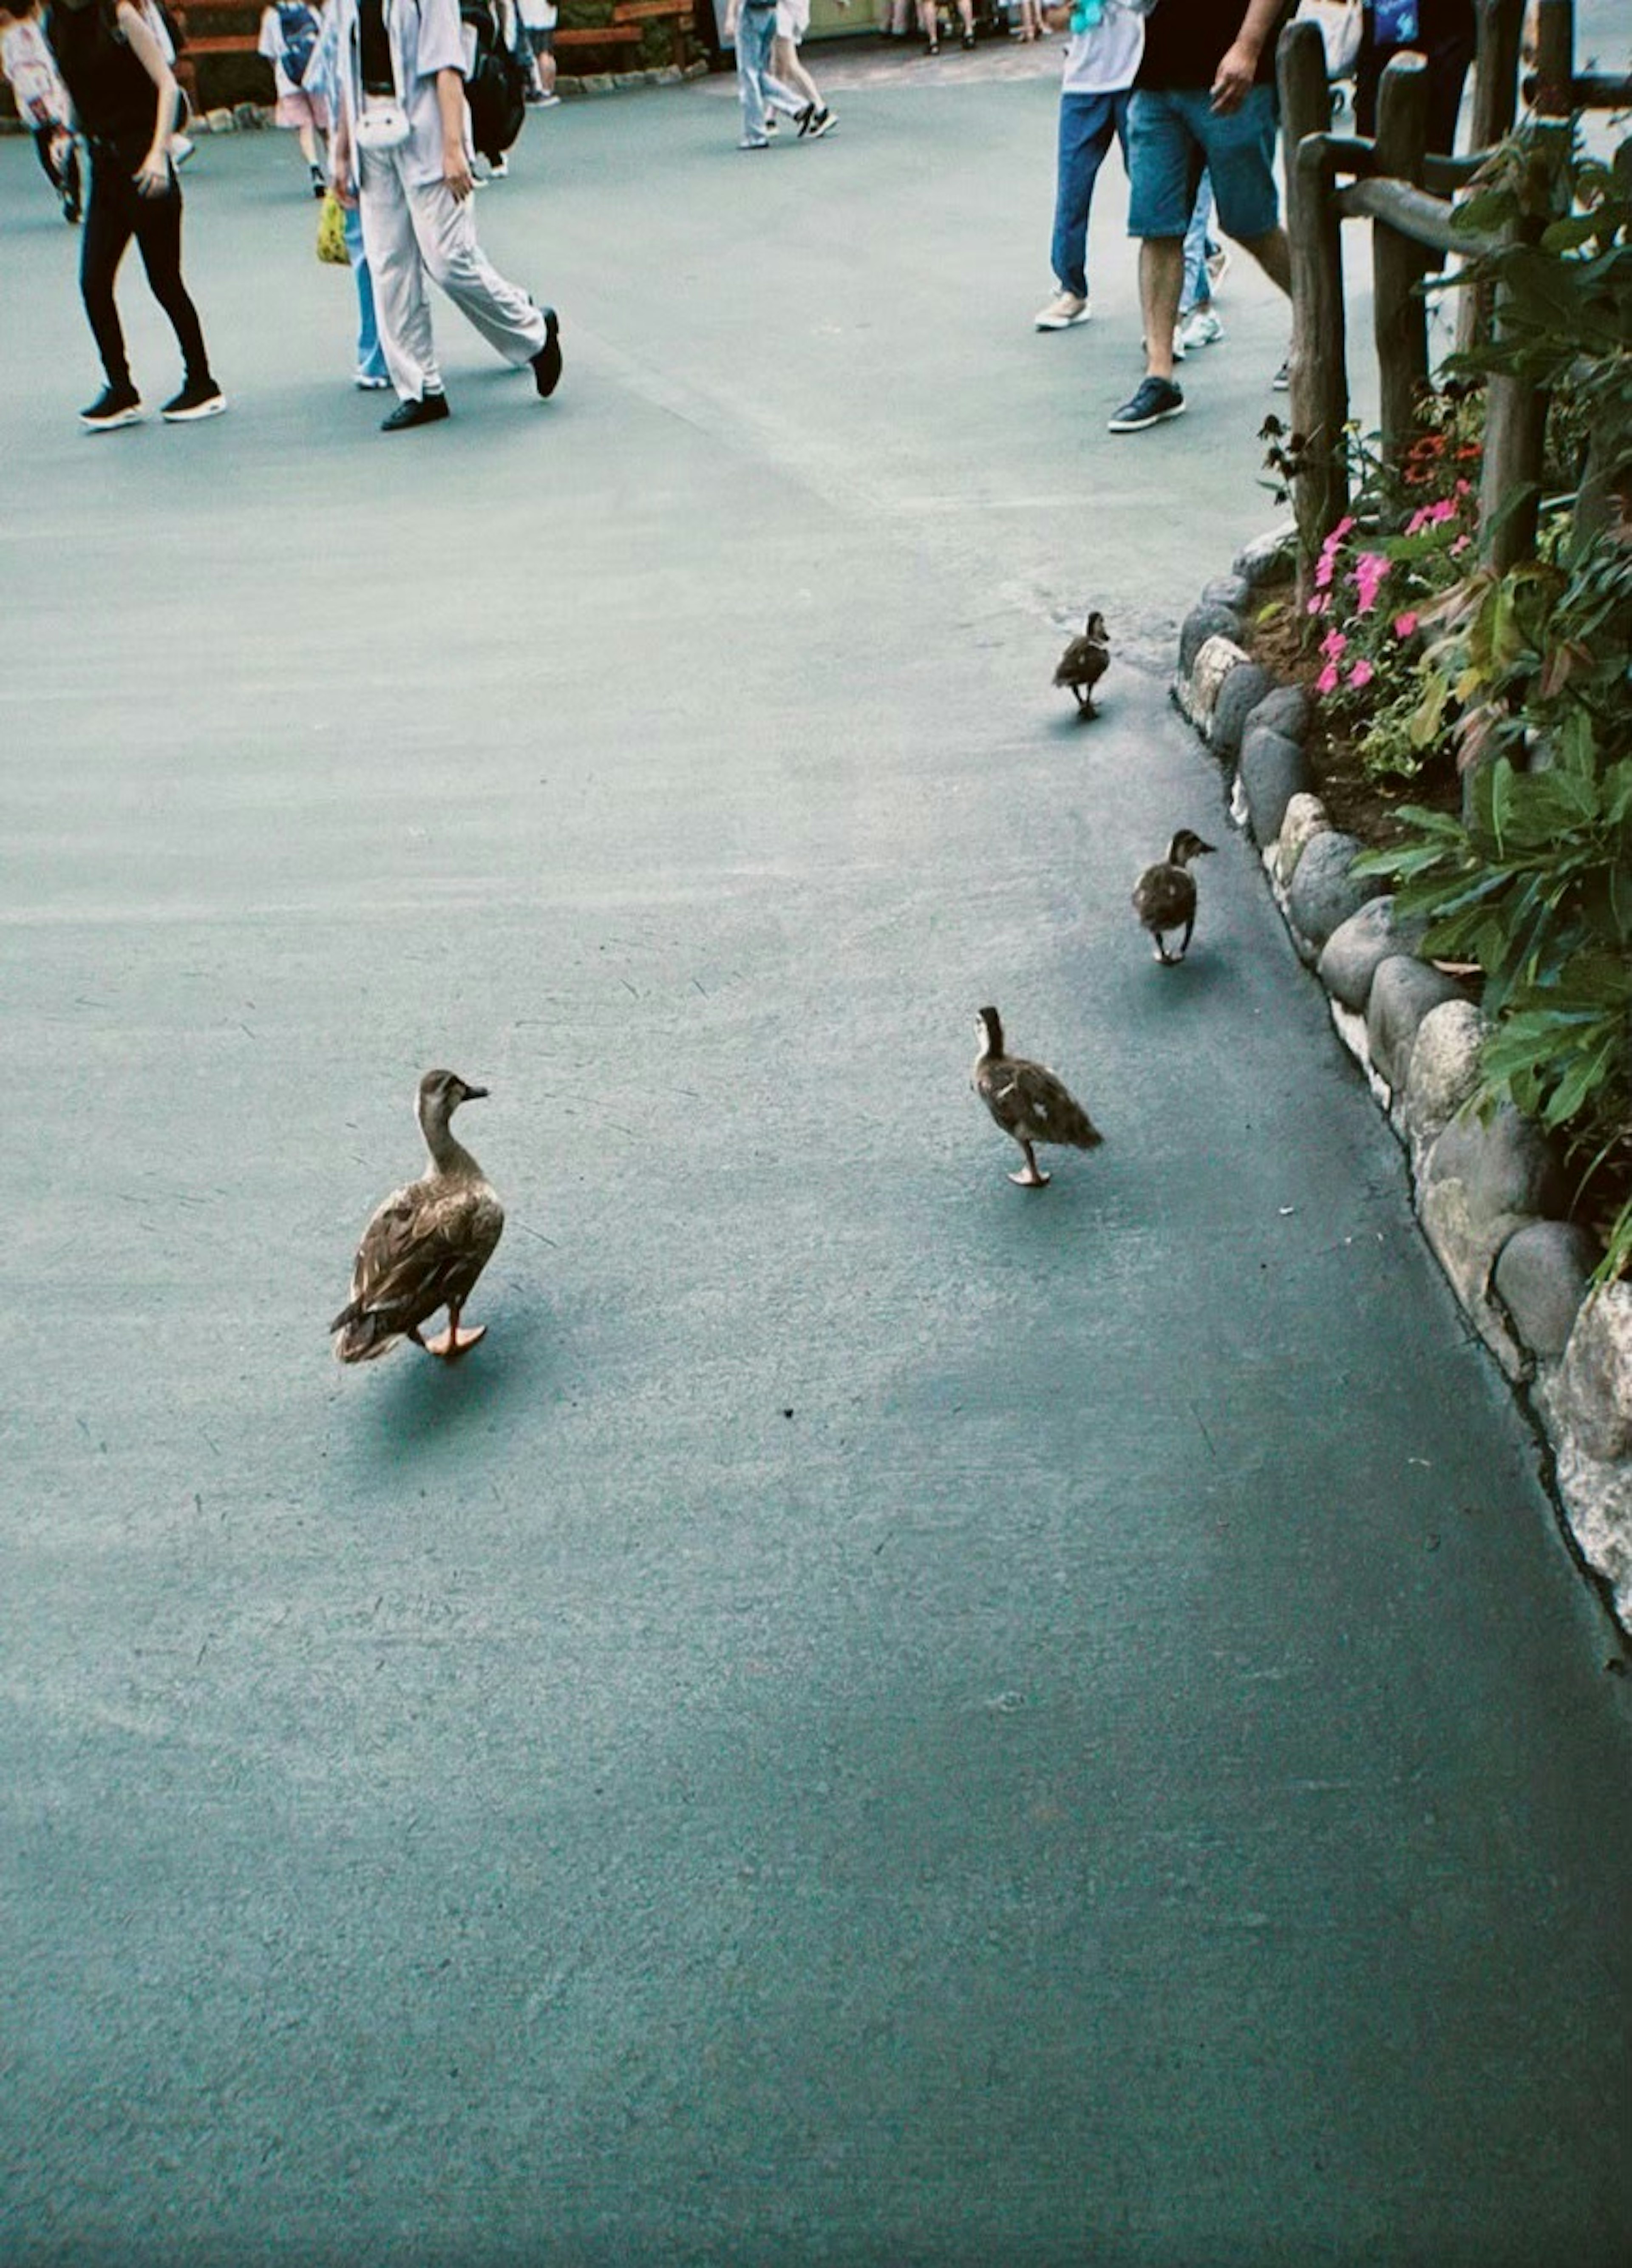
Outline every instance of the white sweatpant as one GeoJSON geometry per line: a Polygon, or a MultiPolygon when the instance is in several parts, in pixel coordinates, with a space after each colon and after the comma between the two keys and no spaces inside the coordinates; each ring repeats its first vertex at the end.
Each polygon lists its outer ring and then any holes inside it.
{"type": "Polygon", "coordinates": [[[444,390],[436,357],[425,277],[434,280],[488,342],[505,359],[518,365],[531,359],[546,342],[546,318],[522,291],[502,277],[486,259],[476,240],[472,199],[458,200],[442,180],[422,186],[407,178],[414,145],[411,141],[391,151],[359,151],[358,187],[364,239],[372,279],[380,339],[392,383],[401,398],[412,401],[444,390]]]}

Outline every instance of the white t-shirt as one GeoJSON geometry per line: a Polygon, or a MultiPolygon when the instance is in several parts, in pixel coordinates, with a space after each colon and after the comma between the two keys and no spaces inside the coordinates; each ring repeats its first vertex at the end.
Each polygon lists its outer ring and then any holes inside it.
{"type": "MultiPolygon", "coordinates": [[[[1144,39],[1143,16],[1119,0],[1105,0],[1101,21],[1091,29],[1071,34],[1067,50],[1062,81],[1063,93],[1117,92],[1131,86],[1142,59],[1144,39]]],[[[1169,0],[1169,4],[1180,4],[1180,0],[1169,0]]]]}
{"type": "Polygon", "coordinates": [[[557,0],[518,0],[518,12],[523,27],[530,31],[547,31],[555,29],[558,18],[557,0]]]}
{"type": "Polygon", "coordinates": [[[19,118],[33,129],[46,124],[66,124],[71,114],[68,97],[48,44],[40,26],[33,20],[12,20],[0,34],[0,72],[11,86],[19,118]]]}
{"type": "MultiPolygon", "coordinates": [[[[289,77],[283,62],[285,44],[279,12],[276,3],[265,9],[261,20],[258,46],[258,53],[273,63],[276,92],[280,99],[302,93],[306,90],[289,77]]],[[[321,32],[320,10],[313,4],[309,10],[314,19],[313,31],[321,32]]]]}

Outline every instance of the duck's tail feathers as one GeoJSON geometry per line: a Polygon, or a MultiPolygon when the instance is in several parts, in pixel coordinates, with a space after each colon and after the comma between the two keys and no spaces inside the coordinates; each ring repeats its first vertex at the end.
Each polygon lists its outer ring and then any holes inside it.
{"type": "Polygon", "coordinates": [[[1087,1151],[1101,1145],[1104,1138],[1092,1123],[1085,1110],[1073,1100],[1061,1131],[1051,1138],[1057,1142],[1087,1151]]]}
{"type": "Polygon", "coordinates": [[[339,1314],[329,1327],[331,1335],[335,1335],[334,1352],[336,1359],[345,1365],[375,1359],[386,1353],[402,1335],[379,1314],[360,1309],[354,1301],[339,1314]]]}

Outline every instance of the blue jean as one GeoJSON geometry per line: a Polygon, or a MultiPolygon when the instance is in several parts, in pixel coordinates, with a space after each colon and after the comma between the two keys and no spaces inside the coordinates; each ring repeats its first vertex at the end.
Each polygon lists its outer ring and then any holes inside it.
{"type": "Polygon", "coordinates": [[[389,374],[379,334],[370,267],[364,247],[360,211],[355,207],[342,209],[345,240],[358,297],[359,319],[357,356],[357,376],[386,379],[389,374]]]}
{"type": "Polygon", "coordinates": [[[772,104],[795,117],[806,107],[802,98],[770,74],[769,63],[776,15],[775,4],[753,4],[751,0],[740,9],[734,32],[739,90],[743,113],[743,136],[749,143],[763,140],[768,110],[772,104]]]}
{"type": "Polygon", "coordinates": [[[1053,270],[1062,290],[1087,298],[1086,252],[1088,225],[1096,177],[1114,137],[1121,144],[1126,166],[1128,147],[1126,124],[1129,98],[1128,92],[1062,93],[1059,117],[1056,194],[1051,254],[1053,270]]]}
{"type": "Polygon", "coordinates": [[[1203,171],[1183,244],[1184,276],[1180,313],[1181,320],[1197,306],[1210,302],[1210,284],[1206,268],[1207,259],[1218,249],[1208,233],[1212,210],[1210,175],[1203,171]]]}

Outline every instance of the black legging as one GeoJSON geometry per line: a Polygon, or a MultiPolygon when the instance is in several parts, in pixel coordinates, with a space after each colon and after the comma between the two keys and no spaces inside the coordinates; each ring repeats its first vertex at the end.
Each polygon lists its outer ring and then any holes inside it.
{"type": "Polygon", "coordinates": [[[83,301],[109,385],[121,389],[131,383],[124,340],[115,306],[114,286],[118,269],[133,235],[136,240],[151,291],[173,325],[182,354],[186,384],[192,386],[210,383],[209,362],[198,314],[182,281],[180,262],[182,197],[173,170],[167,193],[149,198],[137,192],[129,156],[107,144],[92,146],[89,200],[85,220],[80,281],[83,301]]]}
{"type": "Polygon", "coordinates": [[[1364,8],[1363,40],[1356,72],[1355,117],[1357,130],[1367,137],[1374,134],[1378,92],[1383,70],[1396,52],[1413,51],[1425,55],[1429,88],[1426,148],[1446,156],[1452,153],[1465,79],[1474,56],[1476,33],[1472,0],[1419,0],[1419,35],[1405,48],[1378,44],[1373,8],[1364,8]]]}

